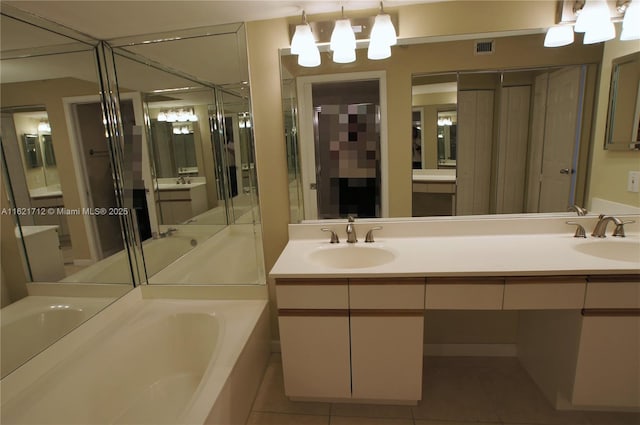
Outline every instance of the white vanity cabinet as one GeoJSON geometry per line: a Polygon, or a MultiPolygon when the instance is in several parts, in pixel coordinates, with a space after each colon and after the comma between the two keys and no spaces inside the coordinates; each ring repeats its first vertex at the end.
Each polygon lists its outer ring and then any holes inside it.
{"type": "Polygon", "coordinates": [[[279,317],[280,335],[286,395],[294,399],[344,399],[398,403],[414,403],[421,399],[424,314],[424,279],[403,278],[399,279],[278,279],[276,283],[279,317]]]}
{"type": "Polygon", "coordinates": [[[579,345],[576,362],[576,369],[571,401],[576,406],[628,408],[640,408],[640,324],[640,276],[594,276],[589,278],[580,332],[579,345]]]}
{"type": "Polygon", "coordinates": [[[349,326],[348,305],[348,287],[346,279],[279,279],[276,288],[278,307],[278,316],[285,388],[285,394],[292,399],[347,398],[351,396],[349,326]]]}

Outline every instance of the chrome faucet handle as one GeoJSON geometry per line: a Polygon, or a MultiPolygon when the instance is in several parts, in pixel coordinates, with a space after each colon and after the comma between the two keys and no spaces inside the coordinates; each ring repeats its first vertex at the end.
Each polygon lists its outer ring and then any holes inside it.
{"type": "Polygon", "coordinates": [[[577,225],[576,230],[574,236],[576,238],[586,238],[586,232],[584,228],[580,223],[573,221],[567,221],[566,224],[573,225],[577,225]]]}
{"type": "Polygon", "coordinates": [[[574,211],[576,212],[578,216],[584,216],[586,215],[588,211],[585,208],[578,206],[576,203],[568,208],[568,211],[574,211]]]}
{"type": "Polygon", "coordinates": [[[617,224],[613,233],[612,236],[617,237],[625,237],[624,226],[624,224],[635,223],[635,221],[634,220],[630,220],[628,221],[624,221],[619,224],[617,224]]]}
{"type": "Polygon", "coordinates": [[[371,243],[375,242],[373,235],[373,231],[376,230],[381,230],[382,228],[382,226],[377,226],[370,229],[369,230],[366,234],[365,239],[365,243],[371,243]]]}
{"type": "Polygon", "coordinates": [[[339,243],[339,239],[335,231],[332,230],[328,228],[321,228],[320,230],[324,232],[331,232],[330,242],[331,244],[338,243],[339,243]]]}

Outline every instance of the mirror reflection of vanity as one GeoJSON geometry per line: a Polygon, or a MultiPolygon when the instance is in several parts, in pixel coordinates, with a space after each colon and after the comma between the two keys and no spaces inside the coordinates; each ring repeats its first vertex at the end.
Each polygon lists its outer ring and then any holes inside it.
{"type": "MultiPolygon", "coordinates": [[[[388,192],[383,198],[389,199],[393,216],[475,215],[537,213],[565,213],[571,204],[584,205],[588,200],[587,187],[599,62],[602,58],[603,45],[577,44],[565,47],[562,55],[543,47],[542,35],[498,36],[494,40],[495,51],[486,56],[473,54],[474,40],[434,42],[403,40],[406,45],[396,50],[385,63],[387,79],[396,81],[407,76],[412,80],[412,94],[410,100],[396,92],[387,92],[388,129],[387,137],[392,141],[387,147],[386,158],[394,165],[387,170],[388,192]],[[565,81],[573,84],[570,96],[559,91],[565,81]],[[434,52],[440,52],[439,61],[433,62],[434,52]],[[407,179],[411,179],[410,192],[406,193],[407,179]],[[573,105],[563,105],[560,101],[570,99],[573,105]],[[565,140],[566,144],[556,144],[551,140],[565,140]]],[[[297,136],[296,143],[287,143],[289,159],[300,162],[288,172],[293,178],[290,193],[303,194],[293,198],[292,217],[305,210],[305,185],[297,182],[297,176],[304,175],[307,164],[299,160],[299,147],[307,142],[297,133],[297,121],[285,118],[286,133],[297,136]]],[[[295,69],[284,52],[281,61],[283,87],[287,87],[300,76],[337,72],[323,62],[319,69],[295,69]]],[[[287,90],[283,105],[296,105],[301,94],[287,90]]],[[[355,72],[372,67],[363,56],[349,70],[355,72]]]]}

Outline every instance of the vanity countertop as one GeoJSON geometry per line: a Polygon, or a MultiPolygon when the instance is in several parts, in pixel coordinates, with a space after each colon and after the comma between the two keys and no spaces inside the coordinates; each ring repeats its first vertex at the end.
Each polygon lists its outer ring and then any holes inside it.
{"type": "Polygon", "coordinates": [[[204,182],[193,182],[189,183],[157,183],[157,189],[161,191],[166,190],[188,190],[197,187],[201,186],[205,186],[207,184],[204,182]]]}
{"type": "MultiPolygon", "coordinates": [[[[566,224],[567,218],[549,219],[549,225],[545,226],[544,219],[521,220],[501,227],[500,220],[459,220],[431,220],[426,223],[408,221],[403,224],[390,222],[355,222],[359,241],[354,244],[347,243],[343,225],[290,225],[290,240],[269,274],[273,278],[384,277],[491,276],[626,274],[638,274],[640,270],[640,233],[636,224],[627,225],[627,238],[611,237],[613,226],[609,225],[606,238],[573,238],[574,227],[566,224]],[[369,267],[332,267],[323,260],[325,254],[317,254],[320,250],[343,250],[333,257],[340,259],[354,254],[382,258],[381,262],[369,267]],[[384,229],[375,232],[375,243],[363,243],[366,231],[374,225],[382,225],[384,229]],[[340,237],[340,244],[330,244],[328,234],[320,231],[320,226],[334,229],[340,237]],[[294,226],[305,226],[301,230],[294,226]]],[[[589,236],[597,217],[574,217],[570,220],[583,222],[589,236]]]]}
{"type": "Polygon", "coordinates": [[[435,182],[456,183],[456,169],[421,169],[419,170],[413,170],[412,177],[413,182],[435,182]]]}

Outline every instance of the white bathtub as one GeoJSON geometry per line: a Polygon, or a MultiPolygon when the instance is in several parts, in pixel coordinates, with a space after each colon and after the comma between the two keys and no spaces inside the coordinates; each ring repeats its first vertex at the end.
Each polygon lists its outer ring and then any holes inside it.
{"type": "MultiPolygon", "coordinates": [[[[202,243],[225,227],[221,225],[178,225],[170,227],[179,229],[169,237],[148,240],[143,243],[143,251],[147,273],[151,276],[189,252],[198,245],[202,243]]],[[[59,281],[61,282],[84,282],[107,283],[131,283],[131,276],[128,258],[125,251],[121,251],[59,281]]]]}
{"type": "Polygon", "coordinates": [[[137,288],[2,381],[1,424],[201,424],[205,423],[244,424],[268,358],[268,322],[266,300],[175,300],[143,299],[141,288],[137,288]]]}
{"type": "Polygon", "coordinates": [[[0,341],[1,376],[3,377],[56,341],[61,337],[88,319],[115,299],[106,297],[69,297],[47,296],[28,296],[3,308],[0,312],[1,322],[0,341]]]}

